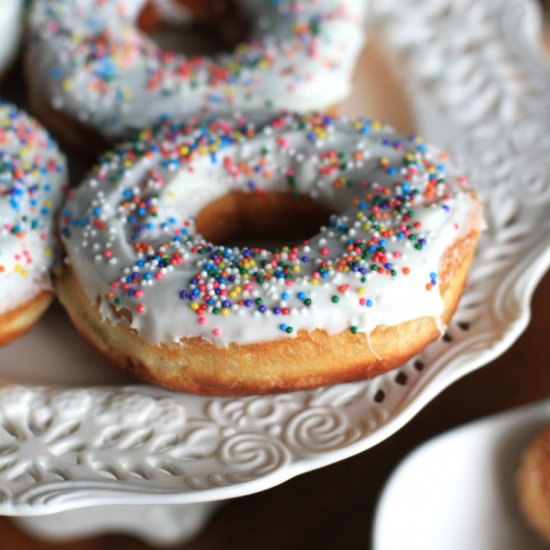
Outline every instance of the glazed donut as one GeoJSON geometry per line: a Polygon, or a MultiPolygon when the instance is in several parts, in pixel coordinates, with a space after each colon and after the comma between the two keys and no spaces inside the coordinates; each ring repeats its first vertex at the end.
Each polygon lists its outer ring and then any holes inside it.
{"type": "Polygon", "coordinates": [[[251,24],[250,40],[237,46],[232,53],[213,57],[188,57],[161,50],[136,24],[147,0],[101,2],[97,0],[43,0],[34,4],[30,19],[31,41],[27,59],[32,107],[48,125],[70,141],[83,141],[82,125],[92,132],[85,140],[90,144],[92,135],[111,141],[129,135],[131,131],[147,127],[165,117],[176,119],[200,113],[214,113],[285,108],[300,111],[328,108],[341,101],[349,92],[352,73],[364,40],[363,17],[366,7],[366,0],[336,0],[277,2],[258,2],[254,0],[235,0],[234,4],[251,24]]]}
{"type": "Polygon", "coordinates": [[[38,123],[8,103],[0,102],[0,345],[6,344],[30,329],[51,302],[53,295],[49,271],[55,260],[53,216],[62,199],[62,186],[66,178],[65,162],[55,143],[38,123]]]}
{"type": "Polygon", "coordinates": [[[16,54],[20,42],[23,10],[23,0],[2,0],[0,3],[0,76],[4,75],[14,58],[16,54]]]}
{"type": "Polygon", "coordinates": [[[194,121],[181,125],[167,122],[106,154],[62,208],[60,227],[66,251],[66,267],[56,283],[59,298],[80,332],[115,363],[142,378],[169,388],[205,394],[234,395],[296,390],[370,377],[399,365],[439,336],[457,305],[480,230],[481,202],[442,160],[443,156],[416,137],[403,138],[381,123],[333,118],[322,114],[279,114],[270,118],[194,121]],[[310,220],[322,219],[325,212],[334,213],[312,239],[271,250],[252,243],[256,231],[281,239],[280,230],[314,210],[310,220]],[[246,241],[242,246],[230,246],[231,237],[246,241]]]}
{"type": "Polygon", "coordinates": [[[550,426],[539,433],[530,444],[523,455],[517,479],[520,504],[525,517],[529,523],[546,541],[550,543],[550,426]]]}

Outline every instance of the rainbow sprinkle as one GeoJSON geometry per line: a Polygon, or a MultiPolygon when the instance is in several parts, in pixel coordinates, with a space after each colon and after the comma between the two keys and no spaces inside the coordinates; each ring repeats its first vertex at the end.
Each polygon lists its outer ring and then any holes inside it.
{"type": "Polygon", "coordinates": [[[364,119],[349,121],[320,114],[303,115],[283,114],[258,122],[244,118],[203,120],[195,119],[183,124],[166,122],[105,154],[83,185],[69,199],[61,214],[62,233],[73,269],[79,272],[92,301],[100,295],[104,316],[125,309],[132,314],[132,325],[156,341],[178,340],[183,337],[199,336],[226,344],[248,340],[250,331],[259,331],[265,339],[296,335],[298,331],[319,328],[332,332],[368,333],[371,327],[408,312],[405,300],[430,308],[441,308],[438,274],[439,256],[460,234],[462,207],[454,207],[457,200],[467,206],[471,200],[463,179],[450,178],[439,153],[425,146],[419,136],[401,137],[382,124],[364,119]],[[234,190],[260,195],[276,191],[311,196],[335,212],[327,226],[310,240],[273,249],[250,246],[238,247],[208,243],[195,229],[195,215],[212,200],[234,190]],[[383,293],[394,292],[396,304],[383,293]]]}

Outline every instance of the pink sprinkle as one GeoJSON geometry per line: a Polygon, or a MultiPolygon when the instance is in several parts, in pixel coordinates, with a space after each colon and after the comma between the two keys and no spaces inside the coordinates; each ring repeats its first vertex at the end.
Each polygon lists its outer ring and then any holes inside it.
{"type": "Polygon", "coordinates": [[[215,336],[219,336],[221,334],[221,330],[218,328],[216,328],[212,330],[212,334],[215,336]]]}
{"type": "Polygon", "coordinates": [[[198,321],[200,325],[205,325],[206,323],[206,318],[204,317],[199,317],[198,321]]]}
{"type": "Polygon", "coordinates": [[[282,148],[288,147],[289,143],[287,139],[283,137],[278,137],[277,140],[276,139],[278,145],[282,148]]]}

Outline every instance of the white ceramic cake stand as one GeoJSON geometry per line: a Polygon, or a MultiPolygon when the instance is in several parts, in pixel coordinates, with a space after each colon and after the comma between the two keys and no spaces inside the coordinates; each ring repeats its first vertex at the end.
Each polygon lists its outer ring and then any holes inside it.
{"type": "MultiPolygon", "coordinates": [[[[158,544],[187,539],[203,526],[215,502],[267,489],[297,475],[338,461],[368,449],[397,431],[441,391],[461,377],[498,356],[516,340],[529,321],[529,301],[550,260],[550,69],[540,46],[540,16],[534,3],[524,0],[380,0],[372,8],[371,21],[376,24],[377,43],[390,56],[390,64],[405,85],[419,131],[448,150],[457,164],[463,166],[485,201],[487,225],[461,305],[444,338],[402,368],[371,381],[336,386],[315,391],[273,396],[224,399],[175,394],[145,385],[127,385],[129,380],[113,370],[78,338],[59,309],[54,308],[29,336],[0,351],[0,363],[6,384],[0,388],[0,514],[17,516],[19,523],[38,536],[53,538],[110,530],[129,532],[158,544]]],[[[379,83],[378,74],[362,72],[354,109],[366,112],[365,93],[379,83]]]]}

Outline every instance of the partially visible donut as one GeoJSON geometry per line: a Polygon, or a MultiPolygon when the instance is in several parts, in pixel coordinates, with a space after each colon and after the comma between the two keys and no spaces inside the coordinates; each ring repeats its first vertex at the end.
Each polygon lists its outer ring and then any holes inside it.
{"type": "Polygon", "coordinates": [[[529,523],[546,541],[550,543],[550,427],[547,427],[538,434],[529,445],[522,458],[521,464],[518,475],[518,489],[521,507],[525,517],[529,523]]]}
{"type": "Polygon", "coordinates": [[[336,119],[320,114],[305,115],[283,114],[259,121],[249,119],[195,121],[182,125],[166,123],[107,153],[62,209],[61,230],[67,256],[67,267],[56,283],[59,297],[80,332],[114,362],[145,379],[172,389],[209,394],[246,394],[296,390],[369,377],[398,366],[439,336],[457,306],[480,231],[482,210],[479,200],[437,150],[424,144],[419,137],[402,137],[377,121],[336,119]],[[309,217],[314,223],[328,211],[335,214],[310,240],[273,250],[252,244],[256,231],[278,235],[280,229],[309,217]],[[227,239],[244,228],[243,246],[231,246],[227,239]]]}
{"type": "Polygon", "coordinates": [[[164,117],[176,119],[195,114],[287,108],[298,111],[329,108],[344,99],[349,92],[352,73],[364,40],[364,15],[367,5],[366,0],[293,0],[289,2],[234,0],[234,4],[250,24],[250,39],[236,47],[232,53],[211,57],[187,57],[162,50],[138,28],[137,22],[143,9],[150,5],[144,0],[118,0],[106,2],[95,0],[44,0],[34,3],[30,19],[31,38],[27,62],[32,104],[39,116],[64,137],[78,140],[82,133],[70,125],[78,124],[109,141],[128,135],[133,130],[147,127],[164,117]]]}
{"type": "Polygon", "coordinates": [[[37,122],[10,104],[0,101],[0,345],[5,345],[29,330],[42,314],[53,299],[53,294],[49,271],[55,260],[54,245],[54,214],[62,199],[62,188],[67,176],[64,158],[51,138],[37,122]]]}
{"type": "Polygon", "coordinates": [[[4,75],[17,52],[21,36],[23,8],[24,3],[23,0],[0,0],[0,76],[4,75]]]}

